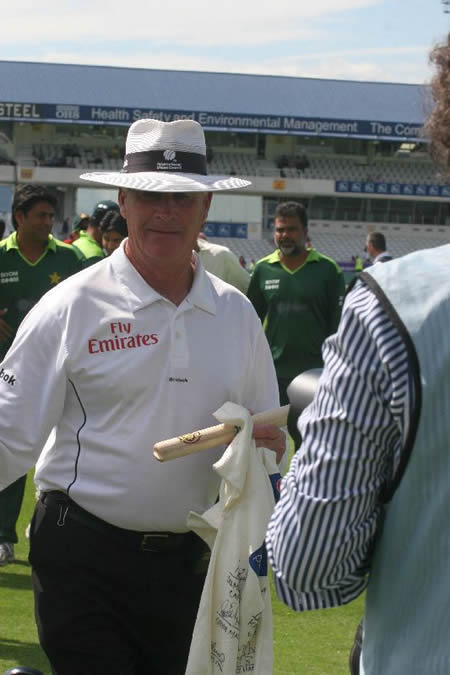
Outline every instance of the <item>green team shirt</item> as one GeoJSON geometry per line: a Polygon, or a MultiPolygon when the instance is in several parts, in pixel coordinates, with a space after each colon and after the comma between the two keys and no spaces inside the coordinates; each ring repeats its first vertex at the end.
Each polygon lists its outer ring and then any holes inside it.
{"type": "MultiPolygon", "coordinates": [[[[82,256],[71,246],[57,240],[50,235],[47,247],[40,258],[36,262],[32,263],[23,256],[18,247],[16,232],[0,242],[0,309],[9,309],[2,318],[12,327],[14,336],[22,320],[34,304],[49,290],[66,278],[82,269],[82,256]]],[[[12,339],[0,345],[0,361],[4,357],[12,342],[12,339]]]]}
{"type": "Polygon", "coordinates": [[[298,269],[291,271],[280,262],[280,251],[278,250],[256,262],[247,294],[263,324],[272,353],[278,379],[291,379],[308,369],[322,367],[321,348],[325,338],[336,331],[340,317],[345,287],[343,275],[338,265],[331,259],[311,248],[305,262],[298,269]]]}
{"type": "Polygon", "coordinates": [[[81,252],[84,257],[83,267],[86,267],[97,262],[105,257],[102,247],[98,243],[98,242],[82,230],[78,239],[74,241],[73,246],[77,248],[81,252]]]}

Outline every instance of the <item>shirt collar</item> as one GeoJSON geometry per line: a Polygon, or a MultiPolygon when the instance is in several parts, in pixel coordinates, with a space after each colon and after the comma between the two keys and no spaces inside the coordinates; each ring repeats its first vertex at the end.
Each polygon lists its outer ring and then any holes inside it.
{"type": "Polygon", "coordinates": [[[212,283],[201,262],[199,255],[195,252],[193,252],[195,263],[194,280],[191,288],[185,300],[201,309],[214,315],[216,314],[216,294],[212,283]]]}
{"type": "MultiPolygon", "coordinates": [[[[17,240],[17,231],[14,231],[7,237],[6,242],[6,250],[8,251],[12,249],[20,250],[17,240]]],[[[57,249],[57,246],[54,238],[50,233],[48,240],[47,246],[44,248],[43,253],[45,250],[49,250],[55,253],[57,249]]]]}
{"type": "Polygon", "coordinates": [[[388,251],[386,250],[377,255],[373,260],[373,264],[382,260],[386,257],[391,257],[388,251]]]}
{"type": "Polygon", "coordinates": [[[79,237],[82,239],[86,239],[97,244],[99,246],[100,246],[96,240],[90,235],[88,234],[86,230],[80,230],[79,233],[79,237]]]}
{"type": "MultiPolygon", "coordinates": [[[[143,278],[131,263],[126,254],[124,248],[126,240],[107,258],[113,270],[126,290],[126,296],[133,310],[139,309],[158,301],[169,302],[166,298],[153,289],[143,278]]],[[[187,296],[180,305],[195,306],[212,314],[216,314],[216,300],[214,287],[203,267],[197,254],[193,252],[195,259],[195,267],[193,284],[187,296]]]]}
{"type": "MultiPolygon", "coordinates": [[[[280,257],[280,250],[276,249],[273,253],[266,257],[265,261],[271,264],[278,263],[282,264],[280,257]]],[[[320,258],[319,253],[314,249],[309,249],[308,255],[304,262],[302,265],[306,264],[310,262],[317,262],[320,258]]]]}

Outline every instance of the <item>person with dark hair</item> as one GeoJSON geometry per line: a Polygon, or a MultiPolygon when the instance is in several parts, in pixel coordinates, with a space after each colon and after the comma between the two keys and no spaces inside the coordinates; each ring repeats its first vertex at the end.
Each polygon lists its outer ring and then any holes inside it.
{"type": "MultiPolygon", "coordinates": [[[[17,187],[12,206],[12,220],[16,231],[0,242],[0,284],[1,294],[0,325],[0,362],[4,359],[22,320],[28,312],[46,292],[63,280],[81,269],[81,256],[71,247],[54,238],[51,233],[56,203],[54,195],[45,186],[24,184],[17,187]]],[[[22,476],[4,490],[0,491],[0,566],[14,561],[14,545],[17,541],[16,525],[23,498],[26,476],[22,476]]],[[[0,374],[10,387],[18,387],[13,376],[7,375],[5,370],[1,367],[0,374]]]]}
{"type": "Polygon", "coordinates": [[[6,222],[2,219],[0,219],[0,240],[2,240],[4,236],[6,228],[6,222]]]}
{"type": "Polygon", "coordinates": [[[345,285],[342,272],[336,263],[312,248],[307,248],[308,234],[306,208],[300,203],[292,201],[278,204],[274,219],[274,239],[278,250],[256,262],[247,294],[264,326],[275,364],[282,406],[288,403],[287,388],[292,379],[306,370],[322,366],[321,348],[325,338],[336,331],[339,321],[345,285]]]}
{"type": "Polygon", "coordinates": [[[393,259],[392,255],[386,250],[386,240],[384,234],[380,232],[371,232],[367,235],[366,242],[366,250],[371,259],[373,264],[380,262],[387,262],[393,259]]]}
{"type": "Polygon", "coordinates": [[[121,242],[128,236],[128,232],[126,220],[119,213],[114,210],[108,210],[100,222],[100,228],[102,235],[102,247],[108,257],[114,250],[119,247],[121,242]]]}
{"type": "Polygon", "coordinates": [[[94,226],[100,227],[101,222],[108,211],[113,211],[120,214],[120,209],[119,205],[116,201],[110,200],[100,200],[95,206],[93,212],[91,216],[91,220],[94,226]]]}
{"type": "MultiPolygon", "coordinates": [[[[281,484],[281,496],[270,521],[266,541],[280,597],[297,611],[341,605],[352,601],[367,588],[360,658],[357,640],[351,656],[352,671],[367,675],[391,675],[408,674],[448,675],[450,659],[449,625],[450,551],[450,471],[449,452],[450,422],[450,244],[412,253],[385,264],[376,264],[361,274],[347,297],[338,331],[324,345],[324,367],[314,400],[297,421],[303,442],[281,484]],[[282,579],[290,589],[284,591],[277,581],[282,579]]],[[[448,41],[432,50],[432,59],[437,71],[432,85],[437,104],[427,126],[433,149],[449,179],[450,45],[448,41]]]]}
{"type": "Polygon", "coordinates": [[[92,215],[87,222],[87,228],[79,230],[79,237],[72,244],[81,251],[84,256],[86,261],[83,265],[86,267],[96,263],[105,257],[102,247],[102,234],[100,226],[101,221],[108,211],[112,210],[117,213],[119,210],[119,205],[115,202],[111,200],[102,200],[95,205],[92,215]]]}

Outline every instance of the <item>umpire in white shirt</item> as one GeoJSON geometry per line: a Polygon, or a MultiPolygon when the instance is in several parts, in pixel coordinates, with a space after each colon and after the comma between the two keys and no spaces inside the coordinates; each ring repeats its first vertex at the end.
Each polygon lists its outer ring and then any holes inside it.
{"type": "MultiPolygon", "coordinates": [[[[35,479],[41,496],[32,521],[30,554],[39,638],[51,664],[53,675],[183,675],[205,574],[203,542],[186,527],[188,511],[203,512],[216,501],[219,484],[211,465],[220,457],[221,448],[160,465],[151,454],[154,442],[216,423],[212,413],[229,399],[256,412],[278,406],[278,392],[271,354],[256,314],[246,296],[203,269],[193,249],[215,191],[246,187],[249,183],[236,177],[206,176],[206,151],[203,130],[191,120],[166,123],[149,119],[136,121],[129,129],[123,171],[83,174],[84,179],[119,187],[119,205],[130,235],[111,256],[68,280],[46,295],[26,317],[1,367],[0,472],[2,489],[31,468],[52,428],[56,429],[54,442],[39,459],[35,479]]],[[[284,437],[278,427],[262,426],[253,430],[258,443],[283,454],[284,437]]]]}

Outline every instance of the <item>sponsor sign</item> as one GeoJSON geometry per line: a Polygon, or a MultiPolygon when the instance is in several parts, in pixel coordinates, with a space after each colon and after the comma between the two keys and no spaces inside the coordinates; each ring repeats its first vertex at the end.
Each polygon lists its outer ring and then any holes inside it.
{"type": "Polygon", "coordinates": [[[422,125],[398,121],[387,122],[374,120],[363,120],[301,117],[292,116],[247,114],[224,112],[173,110],[131,107],[91,106],[71,104],[61,104],[0,102],[0,120],[20,121],[73,122],[93,124],[128,125],[141,118],[153,118],[168,122],[180,119],[191,119],[197,121],[206,129],[254,132],[264,131],[269,133],[303,135],[314,135],[404,140],[424,140],[420,136],[422,125]]]}
{"type": "Polygon", "coordinates": [[[335,182],[335,192],[340,193],[374,194],[381,195],[405,196],[428,197],[450,197],[450,187],[446,186],[419,184],[409,184],[367,181],[369,182],[339,180],[335,182]]]}
{"type": "Polygon", "coordinates": [[[248,238],[248,225],[243,223],[230,223],[208,222],[204,225],[203,230],[204,234],[208,237],[232,237],[246,239],[248,238]]]}
{"type": "Polygon", "coordinates": [[[20,176],[21,180],[28,181],[32,180],[33,178],[33,169],[28,167],[21,167],[20,170],[20,176]]]}

